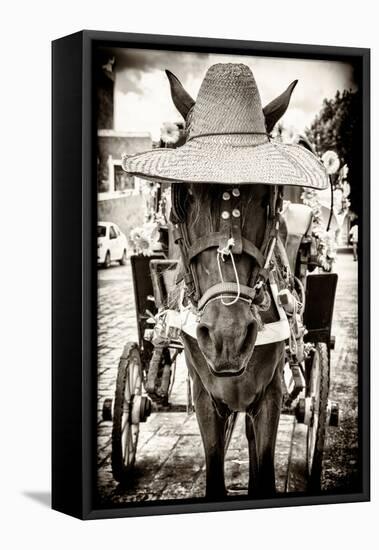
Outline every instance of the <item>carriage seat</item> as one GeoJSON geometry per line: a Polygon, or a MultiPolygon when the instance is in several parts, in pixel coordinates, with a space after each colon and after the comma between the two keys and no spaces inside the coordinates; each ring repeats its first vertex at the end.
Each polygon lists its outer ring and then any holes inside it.
{"type": "Polygon", "coordinates": [[[292,203],[288,201],[284,203],[284,208],[281,215],[280,232],[280,237],[284,245],[287,254],[288,260],[292,273],[295,273],[296,262],[300,245],[303,237],[311,234],[313,213],[309,206],[302,204],[292,203]]]}

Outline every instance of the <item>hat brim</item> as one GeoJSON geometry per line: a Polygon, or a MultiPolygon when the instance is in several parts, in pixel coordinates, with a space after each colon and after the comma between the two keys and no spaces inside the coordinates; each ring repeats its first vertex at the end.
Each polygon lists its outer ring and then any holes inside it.
{"type": "Polygon", "coordinates": [[[322,190],[328,188],[329,180],[325,167],[315,155],[300,145],[277,142],[271,140],[257,145],[234,144],[230,142],[221,144],[213,139],[201,138],[203,139],[193,139],[177,149],[158,149],[123,158],[123,168],[130,174],[152,181],[163,181],[233,185],[254,184],[299,186],[322,190]]]}

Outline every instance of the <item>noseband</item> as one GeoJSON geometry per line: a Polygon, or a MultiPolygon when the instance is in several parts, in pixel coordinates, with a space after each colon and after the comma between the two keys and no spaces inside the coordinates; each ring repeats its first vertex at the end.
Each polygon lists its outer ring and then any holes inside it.
{"type": "Polygon", "coordinates": [[[186,221],[185,195],[187,191],[182,183],[173,183],[171,188],[172,198],[171,220],[174,228],[174,241],[180,248],[184,272],[183,276],[187,296],[200,315],[211,302],[219,300],[226,306],[230,306],[241,300],[251,304],[260,305],[265,299],[265,289],[270,269],[270,265],[279,230],[279,217],[282,206],[282,188],[278,186],[270,186],[270,197],[267,211],[265,233],[262,245],[259,249],[254,243],[242,235],[241,211],[240,206],[240,191],[237,185],[222,194],[223,203],[219,231],[202,236],[190,243],[186,221]],[[200,289],[194,263],[195,259],[204,251],[212,248],[216,248],[218,266],[221,282],[210,287],[201,295],[200,289]],[[246,253],[256,261],[248,285],[240,284],[234,256],[246,253]],[[222,270],[222,265],[226,257],[230,257],[233,266],[235,282],[224,282],[222,270]]]}

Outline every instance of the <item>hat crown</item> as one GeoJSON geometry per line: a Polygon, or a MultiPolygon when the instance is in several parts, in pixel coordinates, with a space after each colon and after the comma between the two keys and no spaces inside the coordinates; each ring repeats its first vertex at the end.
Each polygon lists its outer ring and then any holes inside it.
{"type": "Polygon", "coordinates": [[[245,133],[264,133],[266,129],[260,96],[253,74],[249,67],[243,64],[215,64],[209,68],[201,85],[193,112],[189,134],[189,138],[199,135],[218,133],[224,134],[245,133]]]}
{"type": "Polygon", "coordinates": [[[329,183],[325,169],[315,155],[301,146],[276,142],[268,137],[267,132],[284,113],[296,81],[280,96],[263,109],[255,80],[251,70],[245,64],[216,64],[211,67],[206,74],[200,89],[196,103],[183,90],[177,78],[170,73],[170,83],[173,100],[178,109],[187,119],[188,123],[186,143],[174,149],[168,148],[161,148],[124,158],[122,167],[129,173],[150,180],[189,183],[228,185],[260,184],[269,185],[287,185],[326,189],[329,183]]]}

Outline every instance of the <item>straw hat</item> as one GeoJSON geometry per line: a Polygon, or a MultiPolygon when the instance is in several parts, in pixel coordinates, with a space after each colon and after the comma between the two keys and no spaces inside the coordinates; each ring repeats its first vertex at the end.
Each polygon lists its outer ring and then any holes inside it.
{"type": "Polygon", "coordinates": [[[128,173],[150,180],[218,184],[245,184],[260,183],[270,185],[285,185],[311,187],[317,189],[324,189],[328,187],[328,179],[324,166],[314,154],[300,145],[276,142],[268,135],[260,97],[254,77],[248,66],[241,64],[217,64],[210,67],[202,83],[191,115],[187,141],[184,145],[175,149],[158,149],[123,158],[123,167],[128,173]]]}

